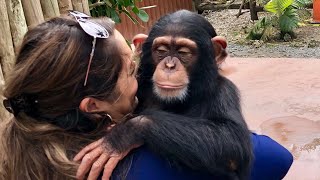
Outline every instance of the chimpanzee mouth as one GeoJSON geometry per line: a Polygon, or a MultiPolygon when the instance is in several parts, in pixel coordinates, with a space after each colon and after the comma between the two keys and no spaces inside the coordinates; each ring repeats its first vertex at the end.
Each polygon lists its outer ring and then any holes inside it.
{"type": "Polygon", "coordinates": [[[159,84],[154,84],[153,89],[153,91],[158,98],[166,102],[170,102],[183,101],[187,96],[188,89],[188,85],[173,86],[169,85],[163,85],[163,84],[159,86],[159,84]]]}
{"type": "Polygon", "coordinates": [[[178,85],[168,84],[160,83],[156,83],[156,85],[159,89],[160,88],[164,90],[177,90],[185,88],[187,85],[185,84],[178,85]]]}

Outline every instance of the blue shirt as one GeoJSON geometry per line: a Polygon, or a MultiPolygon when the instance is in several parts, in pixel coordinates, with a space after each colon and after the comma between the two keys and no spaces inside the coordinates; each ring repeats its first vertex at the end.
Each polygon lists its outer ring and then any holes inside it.
{"type": "MultiPolygon", "coordinates": [[[[142,147],[132,152],[132,158],[130,163],[128,172],[125,177],[129,180],[199,180],[197,179],[206,180],[219,179],[219,177],[215,177],[211,175],[204,172],[198,172],[192,171],[188,169],[181,169],[179,170],[172,167],[170,165],[166,160],[148,150],[146,147],[142,147]]],[[[289,169],[293,161],[293,158],[290,152],[282,146],[270,138],[263,135],[258,135],[252,132],[252,141],[254,148],[254,160],[253,165],[250,176],[252,180],[280,180],[285,176],[289,169]]],[[[117,168],[119,171],[116,170],[114,174],[112,179],[117,179],[117,172],[121,171],[117,168]]]]}

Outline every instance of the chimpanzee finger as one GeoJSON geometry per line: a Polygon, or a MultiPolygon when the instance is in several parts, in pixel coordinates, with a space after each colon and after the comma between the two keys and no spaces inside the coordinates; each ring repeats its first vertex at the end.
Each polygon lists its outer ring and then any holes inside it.
{"type": "Polygon", "coordinates": [[[103,153],[93,164],[90,171],[89,175],[87,179],[90,180],[96,180],[99,176],[103,169],[106,163],[109,159],[110,158],[108,154],[103,153]]]}
{"type": "Polygon", "coordinates": [[[95,149],[94,150],[87,154],[83,157],[81,162],[78,168],[76,175],[77,179],[83,179],[84,177],[91,168],[92,165],[95,160],[99,158],[104,151],[103,147],[99,147],[95,149]]]}
{"type": "Polygon", "coordinates": [[[98,146],[102,144],[103,142],[103,138],[99,139],[99,140],[92,143],[88,145],[84,148],[75,156],[73,160],[75,161],[79,161],[87,154],[98,146]]]}
{"type": "Polygon", "coordinates": [[[107,163],[104,167],[103,176],[102,175],[102,180],[109,180],[113,171],[118,163],[122,158],[121,156],[114,156],[110,158],[107,163]]]}

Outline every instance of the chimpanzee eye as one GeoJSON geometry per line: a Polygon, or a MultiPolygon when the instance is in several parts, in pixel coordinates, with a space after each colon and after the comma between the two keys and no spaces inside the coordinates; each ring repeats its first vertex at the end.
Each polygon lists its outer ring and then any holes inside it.
{"type": "Polygon", "coordinates": [[[190,48],[186,47],[180,47],[180,48],[176,50],[178,50],[178,54],[182,56],[185,56],[191,54],[191,52],[190,48]]]}
{"type": "Polygon", "coordinates": [[[178,51],[178,54],[182,56],[185,56],[190,54],[190,52],[182,51],[178,51]]]}
{"type": "Polygon", "coordinates": [[[156,48],[156,51],[160,54],[167,53],[169,51],[168,48],[162,45],[163,46],[158,46],[160,47],[156,48]]]}

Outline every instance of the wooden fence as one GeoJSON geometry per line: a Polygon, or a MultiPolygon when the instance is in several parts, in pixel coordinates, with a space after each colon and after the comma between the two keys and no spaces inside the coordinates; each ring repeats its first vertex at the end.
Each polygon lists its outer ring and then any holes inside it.
{"type": "MultiPolygon", "coordinates": [[[[0,93],[3,86],[6,76],[12,67],[14,63],[15,50],[19,45],[28,28],[36,25],[47,19],[65,14],[71,9],[83,12],[89,14],[89,9],[88,0],[0,0],[0,78],[0,93]]],[[[134,34],[141,33],[147,33],[152,24],[163,15],[179,9],[185,9],[192,10],[192,0],[143,0],[143,2],[139,2],[138,6],[142,7],[155,5],[156,7],[146,10],[150,17],[149,23],[144,23],[140,21],[141,26],[133,24],[130,19],[123,14],[121,15],[122,23],[117,25],[117,29],[124,34],[125,38],[130,39],[132,38],[134,34]]]]}

